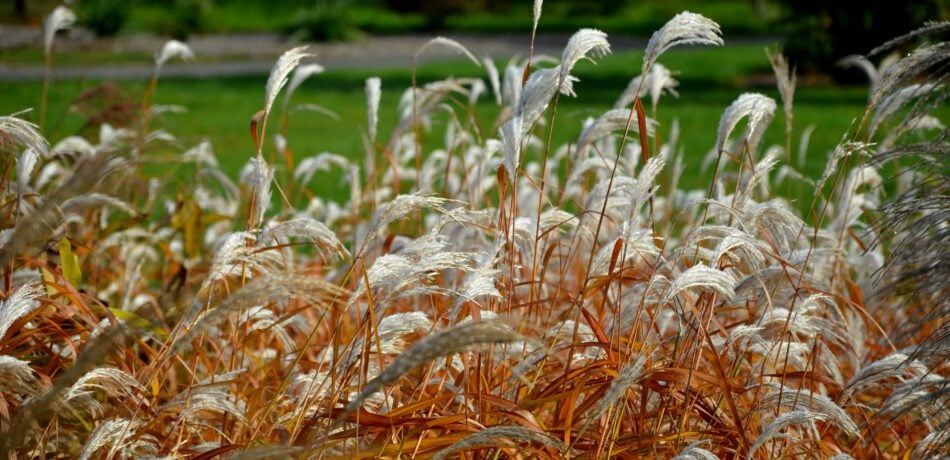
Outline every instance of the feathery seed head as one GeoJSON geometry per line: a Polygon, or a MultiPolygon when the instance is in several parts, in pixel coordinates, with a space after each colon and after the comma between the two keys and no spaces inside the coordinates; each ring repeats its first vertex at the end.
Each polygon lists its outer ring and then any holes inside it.
{"type": "Polygon", "coordinates": [[[754,454],[757,449],[767,442],[775,438],[780,438],[789,437],[786,435],[781,435],[780,432],[786,428],[793,425],[804,425],[808,428],[813,428],[815,421],[826,419],[821,413],[811,412],[807,410],[794,410],[789,412],[783,413],[774,419],[766,426],[750,448],[750,457],[754,454]]]}
{"type": "Polygon", "coordinates": [[[60,5],[48,16],[44,22],[43,28],[44,38],[44,47],[45,53],[48,57],[51,52],[55,35],[59,31],[70,27],[76,22],[76,15],[72,10],[65,6],[60,5]]]}
{"type": "Polygon", "coordinates": [[[729,272],[715,269],[700,263],[674,277],[672,284],[664,297],[663,304],[667,302],[677,295],[693,287],[701,287],[710,289],[727,299],[732,299],[735,295],[735,288],[738,282],[736,278],[729,272]]]}
{"type": "Polygon", "coordinates": [[[123,450],[123,446],[127,445],[143,422],[134,419],[114,418],[100,423],[86,441],[80,455],[80,460],[86,460],[94,457],[97,452],[104,447],[109,446],[109,458],[113,457],[119,452],[123,450]]]}
{"type": "Polygon", "coordinates": [[[163,46],[160,52],[155,55],[156,75],[165,63],[172,58],[178,57],[185,61],[190,61],[194,59],[194,54],[191,48],[186,44],[177,40],[168,40],[163,46]]]}
{"type": "Polygon", "coordinates": [[[287,82],[290,74],[304,58],[312,56],[312,54],[306,53],[308,46],[300,46],[289,50],[282,54],[272,69],[267,82],[265,92],[265,106],[264,110],[265,116],[270,113],[272,106],[280,91],[287,82]]]}
{"type": "MultiPolygon", "coordinates": [[[[591,144],[615,131],[627,127],[627,122],[630,118],[630,110],[625,108],[618,108],[607,111],[603,114],[583,130],[577,142],[576,155],[580,158],[584,158],[591,144]]],[[[646,118],[647,135],[653,138],[655,126],[658,124],[654,119],[646,118]]],[[[636,133],[639,133],[639,124],[636,120],[636,114],[634,114],[633,122],[630,123],[631,130],[636,133]]]]}
{"type": "Polygon", "coordinates": [[[699,14],[684,11],[676,15],[659,30],[652,35],[646,49],[641,75],[647,75],[660,55],[673,47],[683,45],[712,45],[721,46],[723,42],[719,25],[713,21],[699,14]]]}
{"type": "Polygon", "coordinates": [[[33,171],[38,161],[40,154],[32,148],[27,148],[16,160],[17,190],[17,198],[18,202],[21,201],[33,171]]]}
{"type": "Polygon", "coordinates": [[[836,62],[836,65],[843,68],[857,68],[864,72],[871,84],[871,90],[872,94],[876,90],[880,83],[880,76],[877,68],[865,56],[854,54],[843,57],[836,62]]]}
{"type": "Polygon", "coordinates": [[[369,136],[371,142],[376,142],[379,106],[381,95],[381,79],[378,77],[371,77],[366,80],[365,89],[367,100],[367,111],[369,136]]]}
{"type": "Polygon", "coordinates": [[[533,19],[532,31],[536,30],[539,22],[540,17],[542,12],[543,0],[534,0],[532,10],[532,21],[533,19]]]}
{"type": "Polygon", "coordinates": [[[298,217],[278,224],[264,231],[257,242],[258,247],[265,242],[278,242],[293,237],[310,239],[325,258],[328,252],[338,257],[348,257],[349,253],[332,230],[323,223],[307,217],[298,217]]]}
{"type": "Polygon", "coordinates": [[[780,388],[770,384],[774,391],[762,397],[757,408],[761,410],[771,410],[778,406],[789,408],[794,412],[799,412],[811,419],[819,419],[829,421],[850,436],[861,438],[860,433],[856,424],[845,411],[826,396],[803,388],[780,388]]]}
{"type": "Polygon", "coordinates": [[[514,186],[517,176],[517,169],[520,161],[521,143],[521,136],[523,119],[519,116],[514,116],[499,129],[499,133],[501,140],[503,155],[503,164],[510,182],[514,186]]]}
{"type": "Polygon", "coordinates": [[[258,225],[262,224],[264,215],[271,205],[271,185],[274,175],[274,168],[266,163],[260,156],[256,156],[249,159],[247,164],[241,169],[241,181],[251,189],[254,193],[254,208],[256,213],[254,222],[258,225]]]}
{"type": "Polygon", "coordinates": [[[484,57],[482,61],[487,73],[488,73],[490,85],[497,105],[501,106],[503,102],[502,97],[503,96],[499,71],[494,62],[490,57],[484,57]]]}
{"type": "Polygon", "coordinates": [[[30,313],[41,305],[36,299],[42,295],[42,290],[39,283],[32,282],[23,285],[11,294],[6,300],[0,301],[0,339],[2,339],[12,324],[18,319],[30,313]]]}
{"type": "Polygon", "coordinates": [[[585,424],[585,429],[589,424],[598,419],[606,412],[608,408],[619,401],[630,387],[638,382],[645,372],[646,361],[649,356],[648,353],[641,352],[635,361],[626,365],[620,372],[617,378],[614,379],[608,389],[591,412],[591,416],[585,424]]]}
{"type": "Polygon", "coordinates": [[[413,57],[414,61],[423,53],[430,48],[437,45],[444,46],[457,52],[463,55],[471,61],[477,66],[481,67],[481,64],[475,56],[464,46],[456,40],[441,36],[439,36],[430,40],[417,50],[413,57]]]}
{"type": "Polygon", "coordinates": [[[728,138],[738,123],[743,118],[748,118],[748,126],[744,140],[750,151],[755,152],[764,130],[772,120],[776,106],[775,101],[769,97],[758,93],[743,93],[725,110],[720,121],[716,146],[716,151],[721,153],[728,138]]]}
{"type": "Polygon", "coordinates": [[[293,74],[288,83],[284,98],[284,106],[286,107],[292,95],[303,82],[312,76],[323,73],[325,69],[322,65],[315,63],[310,63],[312,64],[299,65],[295,68],[293,74]]]}
{"type": "Polygon", "coordinates": [[[45,157],[48,151],[49,145],[48,141],[39,133],[37,125],[14,116],[0,116],[0,151],[4,151],[9,148],[8,145],[19,145],[35,151],[45,157]]]}
{"type": "Polygon", "coordinates": [[[675,457],[671,460],[719,460],[719,457],[705,448],[700,447],[701,445],[710,443],[710,441],[706,440],[704,441],[698,441],[691,444],[685,448],[675,457]]]}
{"type": "Polygon", "coordinates": [[[418,194],[412,194],[410,195],[400,195],[382,206],[376,211],[370,224],[367,233],[363,238],[363,244],[358,247],[362,247],[392,222],[406,218],[411,213],[426,208],[433,209],[442,213],[446,213],[445,205],[450,200],[443,198],[418,194]]]}
{"type": "Polygon", "coordinates": [[[425,337],[404,352],[378,376],[366,384],[357,397],[348,404],[346,412],[352,412],[362,405],[363,401],[410,370],[438,358],[470,350],[474,347],[495,344],[509,344],[524,341],[523,337],[502,324],[494,321],[482,321],[462,324],[450,329],[425,337]]]}
{"type": "Polygon", "coordinates": [[[31,396],[39,393],[41,381],[37,377],[28,362],[20,360],[11,356],[4,355],[0,355],[0,391],[8,394],[15,395],[31,396]]]}
{"type": "Polygon", "coordinates": [[[346,171],[351,165],[350,160],[338,154],[327,152],[323,152],[318,155],[307,157],[299,162],[294,171],[294,179],[306,183],[310,181],[315,173],[319,171],[329,171],[331,166],[336,166],[346,171]]]}
{"type": "MultiPolygon", "coordinates": [[[[570,450],[569,446],[559,439],[545,432],[518,426],[493,426],[471,434],[463,438],[444,449],[440,450],[432,459],[437,460],[443,460],[453,453],[477,446],[488,444],[495,445],[500,438],[510,441],[523,441],[540,443],[557,449],[562,456],[567,456],[570,450]]],[[[537,0],[536,4],[541,3],[537,0]]]]}
{"type": "Polygon", "coordinates": [[[575,33],[569,40],[563,51],[560,64],[559,85],[559,90],[562,94],[573,95],[573,91],[571,87],[572,79],[570,72],[578,61],[582,59],[587,59],[594,63],[594,58],[605,56],[610,53],[610,46],[608,42],[606,33],[596,29],[584,28],[575,33]]]}
{"type": "Polygon", "coordinates": [[[868,386],[892,377],[907,380],[908,375],[913,378],[921,378],[929,372],[928,367],[916,360],[912,360],[907,354],[895,352],[860,369],[847,383],[843,396],[848,397],[868,386]]]}
{"type": "Polygon", "coordinates": [[[655,112],[659,99],[663,92],[667,92],[675,96],[679,96],[675,89],[680,84],[677,80],[673,78],[673,72],[661,64],[657,63],[653,65],[649,74],[645,76],[641,75],[631,79],[627,86],[613,106],[616,109],[628,107],[634,102],[637,97],[642,97],[646,94],[650,95],[652,108],[655,112]]]}

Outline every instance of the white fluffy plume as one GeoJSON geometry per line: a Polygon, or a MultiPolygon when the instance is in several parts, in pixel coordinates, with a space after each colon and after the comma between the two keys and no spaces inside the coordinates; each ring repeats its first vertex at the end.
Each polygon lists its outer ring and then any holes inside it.
{"type": "Polygon", "coordinates": [[[15,116],[0,116],[0,143],[5,143],[9,141],[34,150],[41,154],[41,156],[46,156],[49,146],[48,141],[40,134],[36,125],[15,116]]]}
{"type": "Polygon", "coordinates": [[[746,142],[751,152],[755,150],[765,129],[772,120],[776,107],[775,101],[770,97],[756,93],[743,93],[724,112],[720,121],[716,146],[716,151],[722,151],[728,138],[741,119],[748,117],[748,128],[746,132],[746,142]]]}
{"type": "Polygon", "coordinates": [[[653,34],[648,43],[641,74],[646,76],[657,58],[672,47],[683,45],[723,45],[719,24],[699,14],[684,11],[676,15],[659,30],[653,34]]]}
{"type": "Polygon", "coordinates": [[[161,51],[155,56],[156,73],[158,73],[163,65],[169,60],[173,58],[178,57],[185,61],[190,61],[194,59],[194,54],[191,48],[186,44],[177,40],[169,40],[164,45],[161,51]]]}
{"type": "Polygon", "coordinates": [[[533,22],[532,31],[536,31],[542,11],[543,4],[543,0],[534,0],[533,4],[532,13],[532,18],[533,22]]]}
{"type": "Polygon", "coordinates": [[[475,446],[486,445],[496,445],[503,446],[515,441],[543,444],[556,449],[560,452],[559,458],[571,458],[567,455],[571,449],[561,440],[546,432],[519,426],[493,426],[477,432],[470,434],[437,453],[431,460],[443,460],[452,454],[475,446]]]}
{"type": "Polygon", "coordinates": [[[87,440],[80,455],[81,460],[89,459],[94,457],[97,451],[104,447],[109,446],[107,458],[111,458],[120,451],[129,438],[133,437],[142,422],[132,419],[116,418],[102,422],[93,432],[87,440]]]}
{"type": "Polygon", "coordinates": [[[270,205],[271,197],[271,184],[273,180],[274,168],[259,157],[252,157],[244,167],[241,172],[241,181],[249,187],[255,193],[255,222],[259,224],[263,222],[263,217],[270,205]]]}
{"type": "Polygon", "coordinates": [[[271,72],[266,85],[265,96],[265,117],[271,110],[273,103],[280,91],[288,81],[288,77],[291,71],[295,69],[301,60],[312,55],[306,52],[308,46],[299,46],[287,51],[278,59],[271,72]]]}
{"type": "Polygon", "coordinates": [[[558,88],[562,94],[574,96],[572,85],[574,78],[570,76],[570,72],[579,60],[587,59],[594,63],[593,58],[605,56],[611,52],[606,33],[596,29],[584,28],[575,33],[569,40],[562,54],[561,62],[558,68],[560,69],[558,88]]]}
{"type": "Polygon", "coordinates": [[[456,40],[441,36],[439,36],[430,40],[417,50],[414,56],[414,61],[427,50],[436,45],[441,45],[458,52],[480,67],[482,65],[475,56],[464,46],[456,40]]]}
{"type": "Polygon", "coordinates": [[[803,410],[796,410],[781,414],[764,427],[762,432],[750,448],[750,459],[757,449],[770,440],[776,438],[786,438],[790,436],[780,434],[781,431],[790,426],[797,425],[805,425],[806,428],[812,428],[815,421],[826,419],[824,415],[820,413],[803,410]]]}
{"type": "Polygon", "coordinates": [[[814,415],[835,425],[844,432],[853,437],[860,437],[860,433],[857,425],[845,411],[826,396],[804,389],[780,388],[773,386],[775,390],[762,398],[758,407],[761,410],[771,410],[778,406],[789,408],[793,412],[806,412],[814,415]]]}
{"type": "Polygon", "coordinates": [[[367,112],[369,137],[371,142],[375,142],[377,135],[378,119],[379,105],[381,97],[381,79],[378,77],[371,77],[366,80],[365,89],[367,100],[367,112]]]}
{"type": "Polygon", "coordinates": [[[18,210],[19,208],[19,203],[22,199],[24,193],[30,178],[39,158],[39,152],[32,148],[28,148],[16,159],[17,189],[17,194],[18,210]]]}
{"type": "Polygon", "coordinates": [[[47,56],[51,51],[56,32],[70,27],[76,22],[76,16],[72,10],[67,7],[61,5],[56,8],[46,19],[43,26],[44,38],[44,49],[47,56]]]}
{"type": "Polygon", "coordinates": [[[734,276],[727,272],[715,269],[701,263],[692,267],[675,277],[669,291],[665,294],[664,304],[678,294],[683,292],[690,288],[697,287],[701,287],[713,290],[722,296],[728,299],[735,297],[735,287],[738,282],[734,276]]]}
{"type": "Polygon", "coordinates": [[[718,456],[708,450],[701,447],[700,446],[709,442],[708,440],[704,441],[698,441],[691,444],[685,448],[675,457],[671,460],[719,460],[718,456]]]}
{"type": "Polygon", "coordinates": [[[520,158],[522,121],[522,117],[514,117],[503,125],[499,130],[499,134],[501,138],[503,154],[503,163],[509,179],[512,184],[514,184],[517,176],[517,168],[520,158]]]}
{"type": "Polygon", "coordinates": [[[650,74],[638,76],[631,80],[624,91],[615,103],[614,108],[620,108],[627,107],[635,101],[636,97],[642,97],[646,94],[649,94],[651,98],[651,105],[655,113],[661,95],[666,92],[678,97],[678,94],[675,89],[680,83],[673,76],[673,72],[661,64],[655,63],[651,69],[650,74]]]}
{"type": "Polygon", "coordinates": [[[285,108],[291,96],[301,84],[311,76],[323,73],[325,69],[321,64],[312,63],[311,64],[301,65],[296,68],[287,86],[287,89],[285,93],[284,102],[285,108]]]}
{"type": "Polygon", "coordinates": [[[837,66],[844,68],[856,68],[861,70],[868,78],[871,85],[870,91],[873,95],[880,83],[880,75],[877,68],[864,55],[852,54],[839,59],[836,63],[837,66]]]}
{"type": "Polygon", "coordinates": [[[10,395],[32,395],[38,392],[40,381],[30,367],[28,362],[20,360],[11,356],[0,355],[0,391],[10,395]]]}
{"type": "Polygon", "coordinates": [[[582,59],[592,60],[610,53],[610,47],[604,32],[594,29],[581,29],[570,38],[562,54],[561,63],[553,68],[538,70],[532,73],[521,92],[513,117],[498,130],[502,140],[505,165],[510,181],[515,180],[523,139],[543,114],[556,92],[574,97],[573,83],[577,79],[569,74],[576,63],[582,59]]]}
{"type": "Polygon", "coordinates": [[[268,244],[273,241],[279,243],[293,237],[306,239],[312,241],[315,247],[325,258],[330,255],[338,257],[347,257],[349,253],[332,230],[323,223],[310,218],[298,217],[278,224],[264,231],[259,238],[259,243],[268,244]]]}
{"type": "Polygon", "coordinates": [[[389,224],[397,220],[405,218],[412,212],[426,208],[433,209],[440,212],[445,212],[444,206],[449,200],[443,198],[418,194],[412,194],[410,195],[399,195],[390,202],[380,207],[376,212],[363,240],[364,244],[373,238],[379,232],[389,224]]]}
{"type": "Polygon", "coordinates": [[[489,57],[485,57],[482,61],[488,74],[491,87],[497,106],[502,106],[502,97],[501,82],[499,72],[493,60],[489,57]]]}
{"type": "MultiPolygon", "coordinates": [[[[630,116],[630,110],[617,108],[607,111],[584,129],[578,139],[576,150],[576,155],[580,158],[584,158],[588,149],[594,142],[607,136],[615,131],[624,129],[630,116]]],[[[656,121],[647,117],[645,123],[647,130],[647,135],[653,138],[656,121]]],[[[639,133],[639,125],[634,117],[634,121],[631,125],[631,130],[636,133],[639,133]]]]}
{"type": "Polygon", "coordinates": [[[2,339],[12,324],[18,319],[36,309],[41,304],[34,299],[39,297],[42,293],[40,286],[35,283],[24,284],[5,300],[0,303],[0,339],[2,339]]]}

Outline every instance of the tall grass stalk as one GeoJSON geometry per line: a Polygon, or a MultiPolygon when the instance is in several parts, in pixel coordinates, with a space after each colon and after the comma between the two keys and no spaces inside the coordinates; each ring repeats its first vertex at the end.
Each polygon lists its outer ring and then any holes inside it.
{"type": "Polygon", "coordinates": [[[45,20],[43,25],[44,45],[44,78],[40,106],[40,119],[39,124],[42,130],[45,126],[47,101],[50,83],[53,77],[53,48],[55,37],[58,31],[71,27],[75,21],[76,17],[72,10],[65,6],[58,6],[53,11],[45,20]]]}

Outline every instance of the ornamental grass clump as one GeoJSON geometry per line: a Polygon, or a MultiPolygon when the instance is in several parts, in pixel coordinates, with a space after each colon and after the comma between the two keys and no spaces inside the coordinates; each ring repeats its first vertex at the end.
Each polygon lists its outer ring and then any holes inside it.
{"type": "MultiPolygon", "coordinates": [[[[920,458],[947,455],[950,313],[947,308],[947,132],[932,111],[946,99],[946,43],[931,43],[881,69],[866,112],[832,153],[821,177],[809,178],[788,158],[797,133],[786,123],[784,146],[763,145],[779,104],[761,93],[740,94],[708,128],[718,134],[708,158],[710,184],[699,191],[677,188],[685,153],[676,146],[677,129],[655,121],[662,93],[675,93],[677,72],[659,62],[671,46],[725,44],[715,21],[684,11],[651,37],[644,61],[612,109],[589,119],[569,145],[551,145],[560,96],[585,97],[571,72],[580,59],[596,60],[610,52],[609,36],[593,28],[571,36],[560,59],[514,59],[501,72],[490,59],[479,61],[458,41],[440,37],[424,46],[448,46],[476,64],[468,77],[413,83],[395,108],[380,104],[387,83],[376,76],[366,80],[365,150],[291,157],[285,132],[288,102],[294,89],[323,70],[301,46],[281,56],[266,83],[263,109],[252,117],[246,165],[237,179],[222,172],[210,142],[186,147],[160,128],[161,117],[142,117],[136,130],[101,125],[99,141],[70,137],[51,144],[23,113],[0,117],[3,172],[0,178],[0,450],[4,456],[73,458],[450,458],[920,458]],[[140,166],[170,153],[190,171],[182,184],[163,183],[140,166]],[[339,201],[311,194],[309,183],[341,177],[349,194],[339,201]],[[481,98],[499,107],[491,121],[471,116],[481,98]],[[379,113],[396,110],[398,122],[389,134],[379,129],[379,113]],[[277,126],[266,130],[279,92],[287,85],[277,126]],[[814,189],[814,198],[795,204],[789,190],[814,189]],[[448,126],[440,140],[430,135],[434,121],[448,126]],[[649,118],[641,99],[651,96],[649,118]]],[[[770,53],[787,119],[792,119],[796,77],[781,54],[770,53]]],[[[141,110],[160,113],[150,102],[163,63],[172,56],[191,57],[188,46],[173,41],[160,54],[141,110]]],[[[939,23],[912,34],[912,38],[947,29],[939,23]]],[[[542,27],[540,1],[534,3],[534,27],[542,27]]]]}

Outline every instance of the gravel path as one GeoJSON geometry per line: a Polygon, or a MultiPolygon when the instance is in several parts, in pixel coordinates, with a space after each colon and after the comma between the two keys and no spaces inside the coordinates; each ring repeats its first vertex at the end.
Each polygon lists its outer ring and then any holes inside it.
{"type": "MultiPolygon", "coordinates": [[[[231,34],[193,37],[187,41],[197,56],[191,63],[172,62],[163,66],[162,77],[193,77],[197,78],[248,75],[267,73],[280,53],[296,45],[285,37],[275,34],[231,34]]],[[[410,66],[415,52],[435,35],[401,35],[397,36],[368,36],[358,42],[342,43],[311,43],[309,51],[316,54],[315,60],[329,69],[373,69],[410,66]]],[[[166,39],[153,36],[136,36],[113,39],[96,39],[82,30],[71,32],[57,39],[55,53],[99,51],[126,53],[153,54],[162,47],[166,39]]],[[[450,34],[479,57],[488,56],[498,59],[506,59],[516,55],[526,56],[531,37],[526,34],[450,34]]],[[[115,80],[148,78],[154,69],[151,62],[117,64],[56,66],[55,73],[58,79],[108,79],[115,80]]],[[[40,47],[42,38],[39,29],[0,26],[0,49],[29,46],[40,47]]],[[[44,79],[43,65],[26,65],[0,62],[0,81],[31,81],[44,79]]],[[[546,34],[538,36],[535,53],[559,55],[569,36],[565,34],[546,34]]],[[[419,62],[428,62],[464,59],[458,53],[443,47],[433,47],[420,56],[419,62]]],[[[614,51],[643,48],[645,40],[628,37],[610,37],[614,51]]]]}

